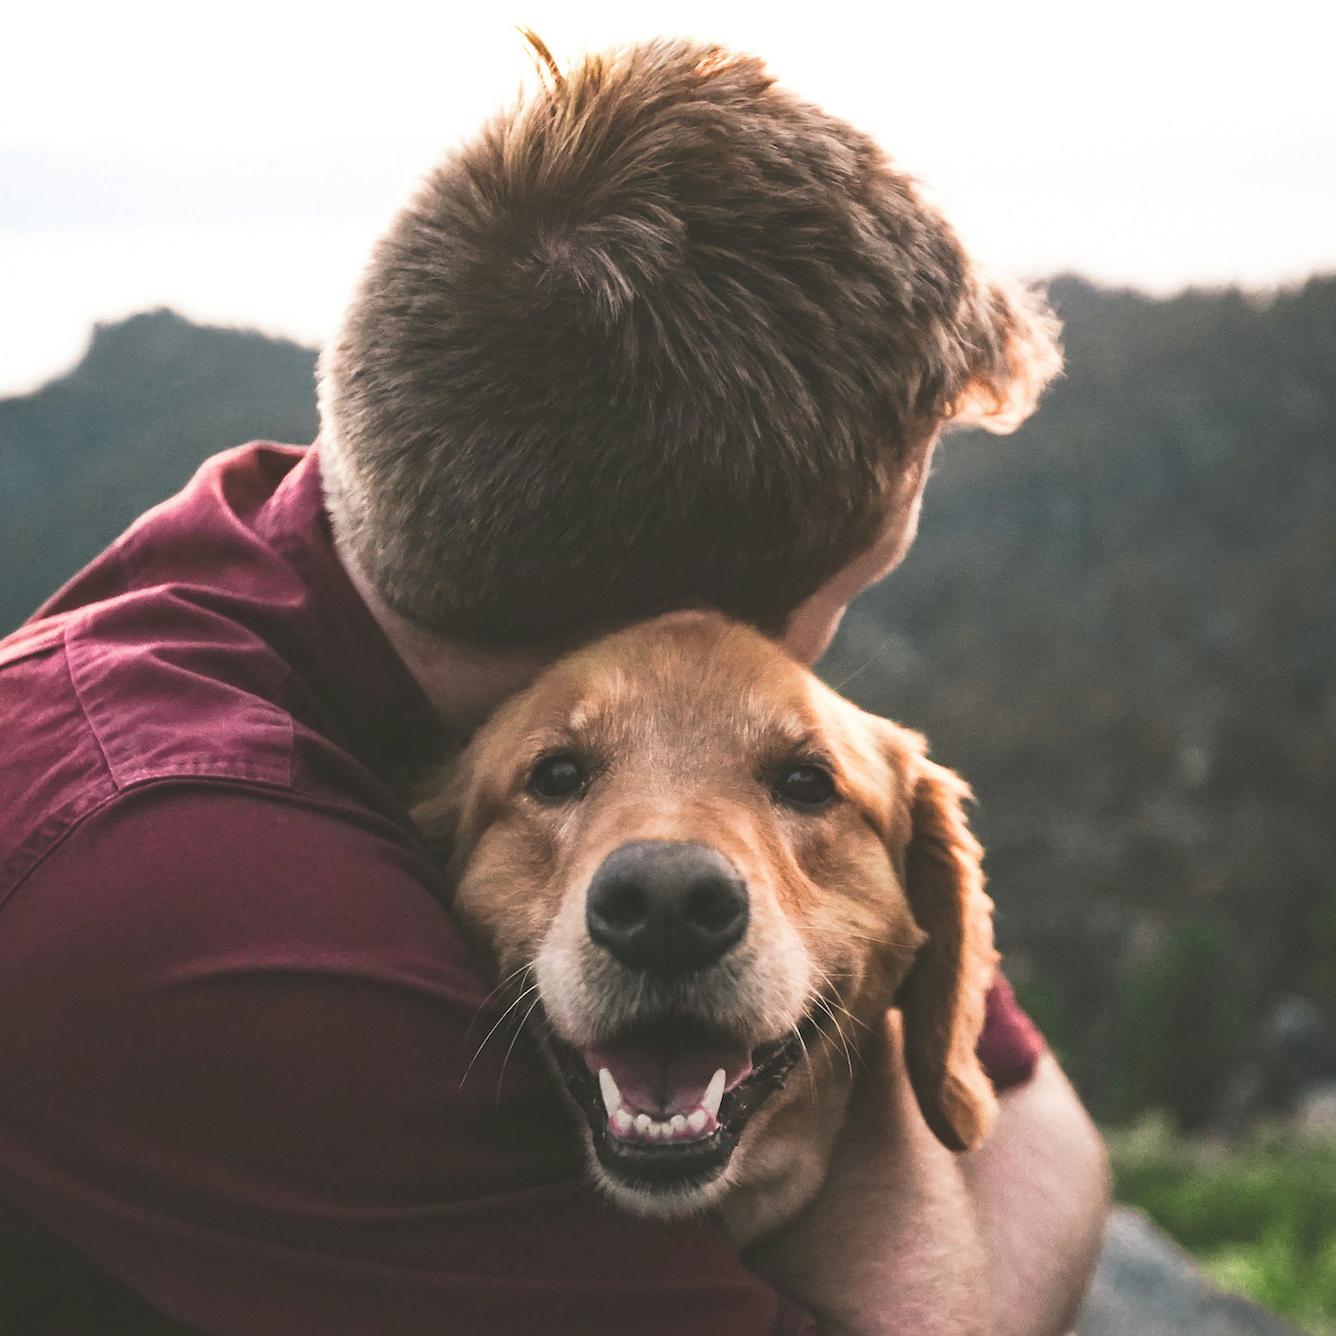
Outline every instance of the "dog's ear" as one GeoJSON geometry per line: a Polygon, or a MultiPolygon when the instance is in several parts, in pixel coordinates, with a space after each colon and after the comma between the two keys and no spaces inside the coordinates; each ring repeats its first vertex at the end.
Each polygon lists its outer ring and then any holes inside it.
{"type": "Polygon", "coordinates": [[[466,792],[460,757],[454,756],[441,761],[424,777],[414,784],[409,796],[410,817],[437,862],[443,866],[449,864],[456,847],[466,804],[466,792]]]}
{"type": "Polygon", "coordinates": [[[905,859],[905,887],[914,917],[927,937],[897,998],[904,1016],[905,1057],[911,1084],[928,1126],[945,1146],[958,1152],[975,1148],[987,1134],[996,1108],[992,1087],[975,1054],[997,961],[992,932],[992,903],[984,890],[980,846],[967,825],[962,804],[971,795],[967,785],[951,771],[919,757],[911,800],[912,833],[905,859]]]}

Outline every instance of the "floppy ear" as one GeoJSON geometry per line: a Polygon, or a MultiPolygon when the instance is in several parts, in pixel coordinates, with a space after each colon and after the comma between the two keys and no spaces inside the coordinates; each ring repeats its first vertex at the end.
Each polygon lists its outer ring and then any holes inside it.
{"type": "Polygon", "coordinates": [[[947,1148],[958,1151],[976,1148],[987,1134],[997,1107],[992,1087],[974,1052],[984,1022],[985,1004],[998,957],[993,945],[992,904],[983,887],[980,846],[966,824],[962,803],[971,795],[968,786],[952,772],[927,760],[917,761],[919,775],[912,796],[912,834],[906,857],[906,891],[914,917],[927,937],[897,998],[903,1013],[905,1057],[912,1087],[928,1126],[947,1148]]]}
{"type": "Polygon", "coordinates": [[[449,864],[457,845],[466,802],[460,757],[449,757],[434,767],[428,775],[415,783],[408,799],[410,816],[427,847],[442,866],[449,864]]]}

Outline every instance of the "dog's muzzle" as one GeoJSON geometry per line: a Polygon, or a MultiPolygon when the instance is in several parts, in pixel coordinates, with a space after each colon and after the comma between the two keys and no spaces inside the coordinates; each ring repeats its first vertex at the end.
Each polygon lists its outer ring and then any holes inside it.
{"type": "Polygon", "coordinates": [[[696,842],[647,840],[624,844],[605,859],[590,881],[586,895],[586,923],[589,940],[608,954],[629,990],[641,998],[660,996],[664,1002],[639,1009],[636,1021],[590,1048],[577,1048],[554,1040],[552,1044],[568,1088],[587,1117],[598,1159],[608,1173],[628,1187],[652,1193],[701,1187],[722,1172],[750,1115],[784,1080],[802,1048],[797,1032],[756,1045],[707,1010],[711,971],[730,964],[730,954],[746,937],[750,914],[747,886],[729,860],[716,850],[696,842]],[[698,985],[707,990],[690,1003],[698,985]]]}

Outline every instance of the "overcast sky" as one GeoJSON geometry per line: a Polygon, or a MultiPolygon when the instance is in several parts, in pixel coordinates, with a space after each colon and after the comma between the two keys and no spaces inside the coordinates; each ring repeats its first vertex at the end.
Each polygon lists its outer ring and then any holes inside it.
{"type": "Polygon", "coordinates": [[[92,323],[164,303],[202,321],[251,325],[316,343],[330,330],[370,242],[422,170],[532,76],[514,23],[532,25],[564,62],[584,51],[661,33],[698,35],[762,55],[789,86],[873,133],[947,211],[974,249],[994,264],[1027,276],[1070,269],[1163,292],[1191,283],[1273,285],[1336,269],[1336,5],[1330,0],[1272,0],[1271,4],[919,0],[915,3],[780,5],[680,0],[667,4],[517,2],[466,16],[455,5],[383,0],[362,7],[234,0],[223,6],[124,0],[91,4],[47,0],[7,16],[0,62],[0,394],[26,389],[78,357],[92,323]]]}

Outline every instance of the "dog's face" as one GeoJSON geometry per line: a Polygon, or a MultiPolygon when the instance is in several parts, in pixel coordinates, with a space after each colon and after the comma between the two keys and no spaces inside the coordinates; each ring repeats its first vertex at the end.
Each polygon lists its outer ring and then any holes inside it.
{"type": "Polygon", "coordinates": [[[964,785],[925,758],[919,736],[858,711],[757,633],[712,614],[675,614],[608,637],[562,660],[496,714],[457,761],[435,779],[414,814],[426,832],[452,838],[457,915],[516,993],[535,985],[544,1040],[587,1130],[595,1177],[625,1205],[662,1214],[700,1209],[744,1176],[749,1148],[781,1107],[802,1097],[808,1081],[784,1082],[799,1062],[814,1082],[853,1068],[847,1051],[893,999],[904,1008],[908,1071],[930,1127],[957,1150],[978,1143],[991,1112],[991,1094],[972,1054],[993,962],[989,907],[978,870],[978,849],[960,815],[964,785]]]}

